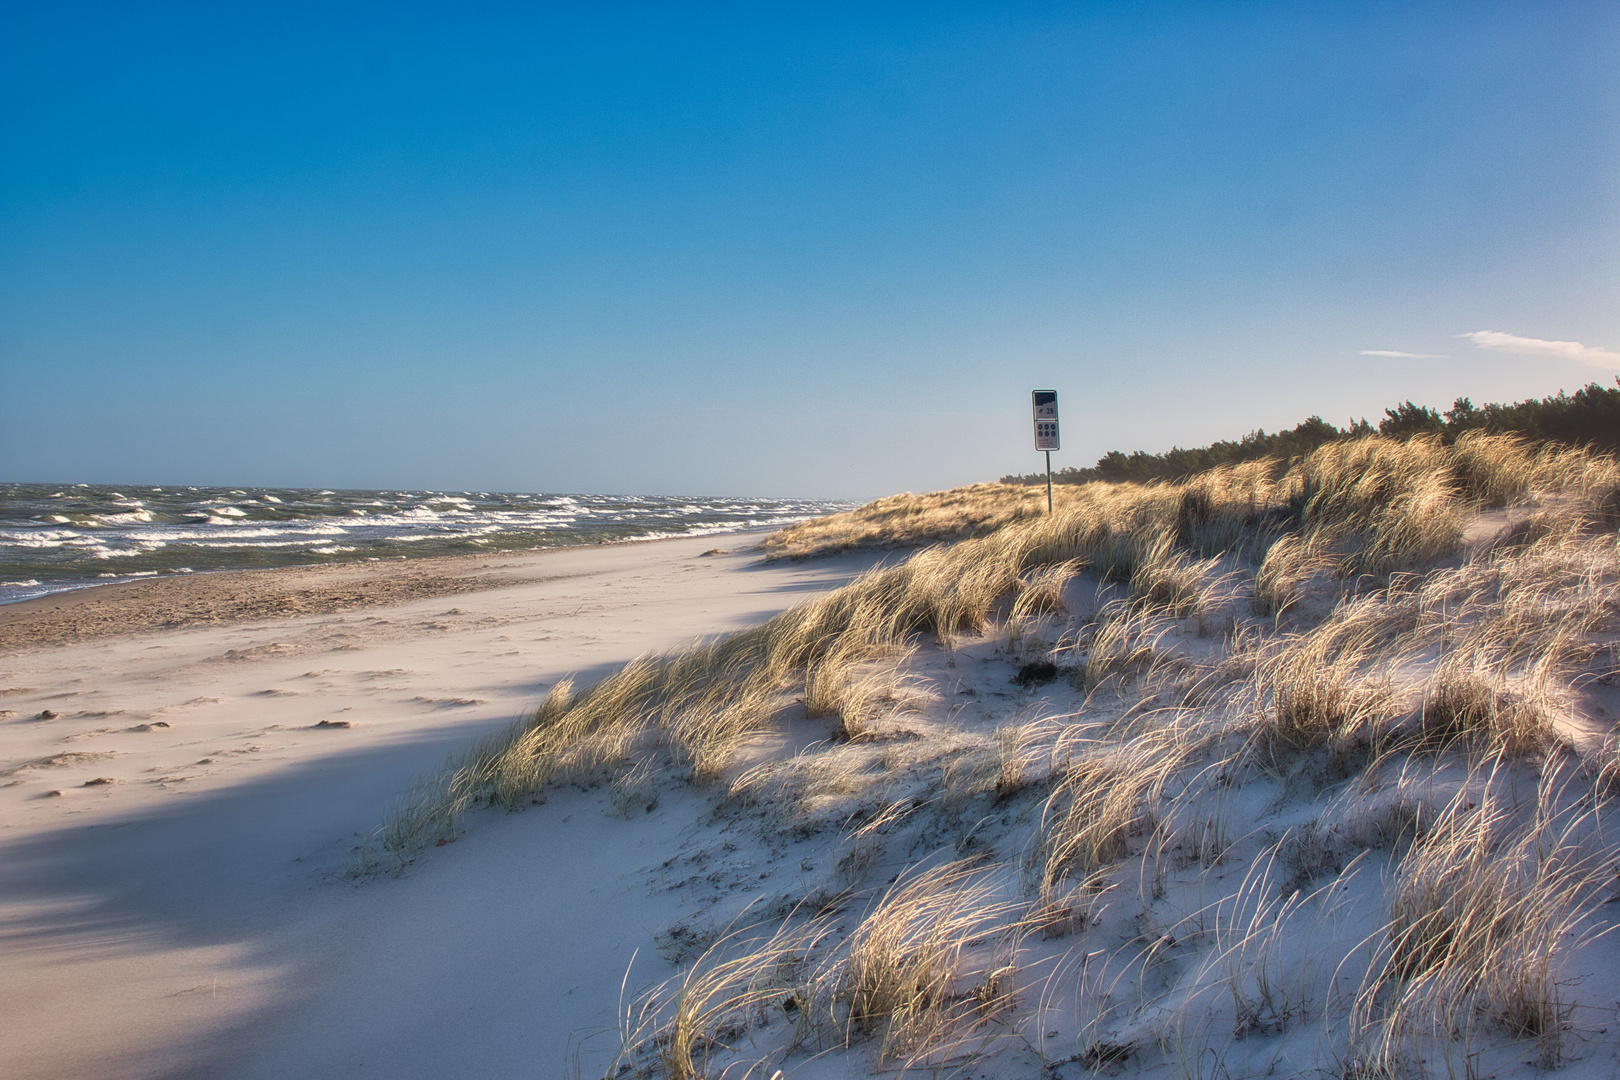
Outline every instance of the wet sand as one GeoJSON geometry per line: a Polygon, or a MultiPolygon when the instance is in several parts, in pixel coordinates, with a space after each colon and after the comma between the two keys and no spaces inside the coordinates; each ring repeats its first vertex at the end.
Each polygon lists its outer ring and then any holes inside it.
{"type": "MultiPolygon", "coordinates": [[[[557,568],[553,555],[597,550],[602,544],[497,555],[470,555],[218,572],[173,576],[84,588],[0,606],[0,652],[42,646],[54,646],[126,634],[345,612],[541,581],[557,568]]],[[[703,537],[709,550],[718,542],[730,551],[757,543],[756,535],[703,537]]]]}

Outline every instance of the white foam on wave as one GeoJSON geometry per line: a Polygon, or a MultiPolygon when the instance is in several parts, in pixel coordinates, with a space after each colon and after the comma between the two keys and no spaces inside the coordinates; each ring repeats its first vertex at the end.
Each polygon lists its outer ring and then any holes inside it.
{"type": "Polygon", "coordinates": [[[252,543],[233,537],[205,536],[193,538],[174,546],[196,550],[223,550],[238,549],[257,550],[263,548],[288,547],[308,547],[332,542],[327,539],[272,533],[252,537],[252,543]]]}
{"type": "MultiPolygon", "coordinates": [[[[10,546],[25,548],[46,549],[71,545],[75,542],[84,542],[88,539],[76,532],[69,530],[31,530],[26,532],[18,531],[0,531],[0,542],[10,546]]],[[[96,541],[88,540],[91,544],[96,541]]]]}
{"type": "Polygon", "coordinates": [[[183,544],[221,541],[228,544],[240,544],[245,541],[264,538],[291,536],[329,537],[347,535],[353,526],[337,522],[319,521],[299,521],[280,523],[250,522],[227,519],[168,526],[162,530],[143,530],[138,535],[139,539],[183,544]]]}
{"type": "Polygon", "coordinates": [[[309,538],[284,538],[272,533],[273,538],[260,538],[251,543],[243,543],[232,537],[201,537],[175,546],[182,549],[190,549],[195,552],[214,551],[229,551],[233,549],[239,549],[256,551],[268,549],[310,549],[318,545],[329,544],[328,540],[309,538]]]}

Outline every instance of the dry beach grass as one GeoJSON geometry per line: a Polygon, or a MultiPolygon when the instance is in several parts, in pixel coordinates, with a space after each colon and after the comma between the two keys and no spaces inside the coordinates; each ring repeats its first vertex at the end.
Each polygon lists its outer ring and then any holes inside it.
{"type": "MultiPolygon", "coordinates": [[[[880,499],[851,511],[797,523],[773,533],[764,544],[771,557],[808,558],[864,547],[904,547],[989,533],[1010,522],[1031,520],[1045,513],[1045,492],[1018,484],[983,483],[941,492],[920,494],[906,493],[880,499]]],[[[1053,491],[1057,503],[1066,504],[1074,489],[1059,487],[1053,491]]]]}
{"type": "Polygon", "coordinates": [[[1566,1063],[1606,1067],[1615,983],[1599,961],[1615,869],[1606,823],[1620,773],[1612,734],[1620,609],[1620,468],[1611,458],[1471,433],[1454,444],[1374,437],[1333,443],[1296,462],[1256,461],[1171,484],[1075,486],[1052,517],[998,484],[893,500],[784,531],[767,546],[783,555],[949,538],[749,630],[636,662],[588,689],[562,685],[519,724],[463,752],[390,815],[357,871],[399,867],[466,827],[477,807],[523,807],[557,784],[611,784],[614,808],[629,819],[668,785],[707,791],[710,883],[797,864],[798,883],[769,895],[757,884],[712,888],[703,919],[723,927],[664,984],[626,996],[611,1071],[679,1078],[949,1068],[989,1074],[1481,1076],[1566,1063]]]}

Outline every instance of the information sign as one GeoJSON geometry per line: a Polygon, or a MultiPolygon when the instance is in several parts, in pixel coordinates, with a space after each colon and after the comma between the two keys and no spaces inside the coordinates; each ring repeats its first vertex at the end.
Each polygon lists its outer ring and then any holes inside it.
{"type": "Polygon", "coordinates": [[[1035,390],[1032,394],[1034,419],[1035,449],[1039,451],[1054,451],[1060,449],[1057,395],[1055,390],[1035,390]]]}

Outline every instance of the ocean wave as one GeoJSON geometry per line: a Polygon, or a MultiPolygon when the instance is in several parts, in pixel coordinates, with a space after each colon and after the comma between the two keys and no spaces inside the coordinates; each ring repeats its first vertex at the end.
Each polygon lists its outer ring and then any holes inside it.
{"type": "Polygon", "coordinates": [[[95,538],[68,531],[44,532],[32,535],[24,534],[10,537],[0,534],[0,548],[11,547],[46,550],[56,548],[75,546],[94,546],[100,543],[95,538]]]}
{"type": "Polygon", "coordinates": [[[572,544],[710,534],[779,524],[843,508],[847,505],[807,500],[470,492],[188,488],[140,489],[141,499],[108,487],[78,486],[68,489],[0,483],[0,576],[9,581],[35,580],[45,584],[0,586],[0,602],[21,591],[62,588],[74,580],[106,581],[110,561],[128,569],[114,577],[175,572],[479,551],[519,550],[572,544]]]}

